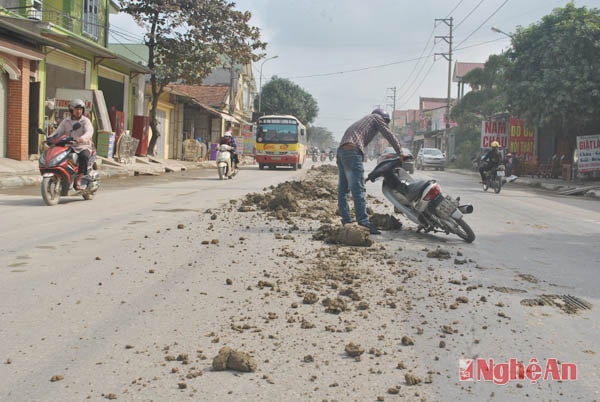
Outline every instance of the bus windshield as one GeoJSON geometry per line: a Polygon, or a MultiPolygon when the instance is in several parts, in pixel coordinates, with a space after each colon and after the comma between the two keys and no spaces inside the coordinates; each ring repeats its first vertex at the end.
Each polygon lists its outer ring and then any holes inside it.
{"type": "Polygon", "coordinates": [[[289,144],[298,142],[298,126],[294,124],[276,124],[266,123],[264,124],[260,124],[259,130],[257,134],[257,141],[265,143],[274,143],[289,144]]]}

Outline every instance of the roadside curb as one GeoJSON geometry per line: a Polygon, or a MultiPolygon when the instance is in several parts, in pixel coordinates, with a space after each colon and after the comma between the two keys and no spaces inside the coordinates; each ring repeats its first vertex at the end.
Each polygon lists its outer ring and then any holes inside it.
{"type": "MultiPolygon", "coordinates": [[[[139,175],[158,175],[176,171],[182,171],[190,169],[216,169],[216,161],[197,161],[159,160],[155,158],[143,158],[137,157],[134,163],[123,164],[99,156],[98,161],[98,172],[100,179],[105,178],[128,177],[139,175]]],[[[31,169],[38,166],[36,161],[11,161],[4,164],[0,172],[0,189],[6,189],[27,186],[39,185],[42,181],[42,177],[37,169],[31,169]]]]}
{"type": "MultiPolygon", "coordinates": [[[[587,198],[591,198],[600,199],[600,182],[596,188],[587,189],[590,187],[585,184],[575,184],[572,182],[559,182],[555,183],[546,181],[548,179],[524,177],[519,176],[516,180],[510,183],[510,185],[527,186],[541,189],[558,193],[565,191],[568,193],[562,195],[580,194],[587,198]]],[[[478,172],[462,169],[446,169],[452,172],[477,177],[479,176],[478,172]]],[[[550,179],[551,180],[558,180],[556,179],[550,179]]]]}

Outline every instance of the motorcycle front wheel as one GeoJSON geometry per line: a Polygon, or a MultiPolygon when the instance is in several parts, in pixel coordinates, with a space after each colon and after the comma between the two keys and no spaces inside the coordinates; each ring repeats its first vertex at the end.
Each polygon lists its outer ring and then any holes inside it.
{"type": "Polygon", "coordinates": [[[226,166],[219,166],[218,168],[218,172],[220,180],[224,180],[227,176],[226,172],[227,168],[226,166]]]}
{"type": "Polygon", "coordinates": [[[475,239],[475,235],[473,231],[469,225],[462,218],[457,220],[452,218],[452,220],[455,224],[453,232],[462,239],[468,243],[472,243],[475,239]]]}
{"type": "Polygon", "coordinates": [[[502,178],[500,177],[496,177],[495,179],[494,188],[495,194],[500,193],[502,185],[502,178]]]}
{"type": "Polygon", "coordinates": [[[51,206],[57,205],[60,201],[61,195],[61,181],[58,176],[54,176],[44,177],[41,184],[41,194],[44,201],[46,205],[51,206]]]}

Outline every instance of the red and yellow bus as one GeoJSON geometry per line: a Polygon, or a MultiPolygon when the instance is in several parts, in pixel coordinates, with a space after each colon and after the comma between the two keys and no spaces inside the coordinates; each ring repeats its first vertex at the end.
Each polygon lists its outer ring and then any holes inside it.
{"type": "Polygon", "coordinates": [[[307,135],[305,126],[295,117],[290,115],[266,115],[258,118],[256,130],[256,145],[255,158],[261,170],[266,166],[272,169],[278,166],[291,166],[294,170],[302,168],[306,158],[306,139],[307,135]]]}

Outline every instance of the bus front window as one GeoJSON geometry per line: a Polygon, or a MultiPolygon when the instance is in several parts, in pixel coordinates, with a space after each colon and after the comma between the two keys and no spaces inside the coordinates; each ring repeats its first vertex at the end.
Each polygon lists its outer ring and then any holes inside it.
{"type": "Polygon", "coordinates": [[[280,143],[284,144],[297,143],[298,141],[298,131],[297,126],[293,125],[283,124],[263,124],[260,128],[257,139],[259,142],[272,143],[280,143]]]}

